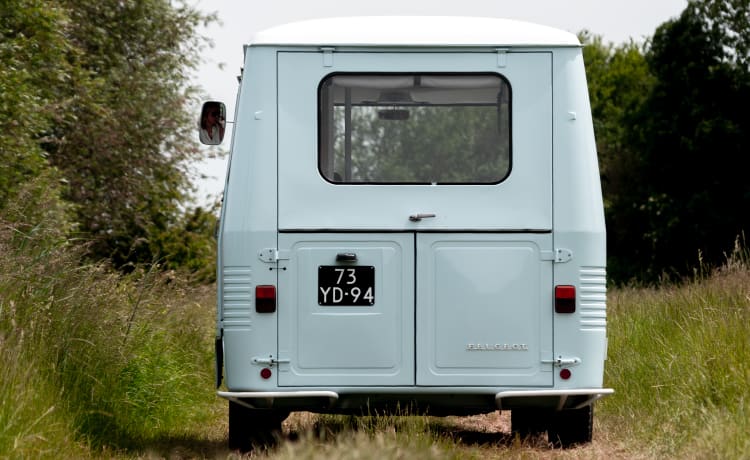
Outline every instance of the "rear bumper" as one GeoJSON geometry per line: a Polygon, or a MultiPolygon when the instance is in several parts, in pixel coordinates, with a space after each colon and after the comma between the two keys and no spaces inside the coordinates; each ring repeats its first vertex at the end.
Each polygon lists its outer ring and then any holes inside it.
{"type": "Polygon", "coordinates": [[[278,392],[233,392],[217,391],[217,395],[231,401],[252,409],[256,409],[271,408],[276,406],[276,401],[280,399],[286,402],[299,405],[301,409],[310,406],[320,406],[323,408],[333,408],[339,397],[338,393],[331,391],[300,391],[278,392]]]}
{"type": "Polygon", "coordinates": [[[382,388],[377,391],[358,389],[287,391],[248,392],[242,391],[218,391],[216,395],[252,409],[282,408],[289,410],[307,410],[323,412],[350,412],[384,407],[416,408],[417,410],[436,414],[449,413],[478,413],[496,410],[509,410],[520,407],[538,407],[558,410],[581,408],[592,404],[603,397],[614,393],[613,389],[608,388],[508,390],[494,392],[490,389],[478,389],[473,392],[461,389],[462,393],[457,393],[457,389],[434,388],[426,389],[391,389],[384,393],[382,388]]]}
{"type": "Polygon", "coordinates": [[[519,390],[503,391],[496,394],[495,397],[497,408],[501,410],[505,408],[504,403],[510,408],[515,405],[521,405],[528,400],[533,400],[548,399],[557,400],[556,410],[561,410],[567,408],[578,409],[592,404],[603,397],[614,393],[614,389],[608,388],[599,388],[597,389],[577,389],[555,390],[519,390]]]}

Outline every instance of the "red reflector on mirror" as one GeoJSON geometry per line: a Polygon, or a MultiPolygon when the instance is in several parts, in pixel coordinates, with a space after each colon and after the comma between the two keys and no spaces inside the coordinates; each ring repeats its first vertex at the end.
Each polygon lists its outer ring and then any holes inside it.
{"type": "Polygon", "coordinates": [[[574,313],[576,306],[576,291],[575,286],[569,285],[560,285],[555,287],[555,313],[574,313]]]}
{"type": "Polygon", "coordinates": [[[258,285],[255,289],[256,312],[261,313],[272,313],[276,311],[276,288],[272,285],[258,285]]]}

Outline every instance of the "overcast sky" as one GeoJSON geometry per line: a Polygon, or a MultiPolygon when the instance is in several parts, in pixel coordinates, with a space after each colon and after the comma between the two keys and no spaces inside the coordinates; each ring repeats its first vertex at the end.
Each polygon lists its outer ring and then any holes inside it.
{"type": "MultiPolygon", "coordinates": [[[[658,25],[679,15],[687,4],[687,0],[469,0],[438,2],[431,0],[280,0],[261,2],[253,0],[198,0],[195,4],[198,9],[208,12],[217,12],[220,22],[203,31],[214,43],[214,47],[204,52],[203,63],[197,75],[197,82],[204,90],[208,98],[226,102],[230,119],[233,115],[238,76],[242,64],[242,45],[248,42],[257,31],[288,22],[321,17],[367,15],[448,15],[502,17],[522,20],[559,28],[574,33],[586,29],[594,34],[603,36],[605,41],[619,44],[632,39],[640,42],[652,35],[658,25]]],[[[225,160],[208,160],[198,168],[210,178],[199,182],[198,202],[205,205],[207,196],[217,197],[222,191],[226,166],[225,160]]],[[[223,148],[229,150],[226,139],[223,148]]]]}

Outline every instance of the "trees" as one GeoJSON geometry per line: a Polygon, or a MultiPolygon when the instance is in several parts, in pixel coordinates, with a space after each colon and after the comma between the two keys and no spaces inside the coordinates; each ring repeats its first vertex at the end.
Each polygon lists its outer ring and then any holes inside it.
{"type": "MultiPolygon", "coordinates": [[[[639,136],[633,139],[633,144],[641,153],[643,160],[638,176],[648,185],[642,198],[650,217],[642,221],[642,231],[651,244],[651,260],[647,262],[655,268],[673,267],[680,272],[695,264],[700,256],[708,264],[722,263],[724,251],[731,247],[734,240],[750,223],[746,209],[750,209],[750,183],[745,175],[750,163],[748,157],[748,119],[743,110],[750,101],[747,61],[743,50],[725,18],[712,12],[723,11],[736,1],[691,1],[680,17],[659,27],[654,36],[647,57],[649,66],[657,81],[640,115],[646,121],[639,136]]],[[[736,12],[747,20],[749,6],[744,5],[744,13],[736,12]]]]}
{"type": "Polygon", "coordinates": [[[637,171],[646,167],[640,150],[634,147],[633,140],[638,137],[642,124],[646,122],[639,117],[656,81],[648,66],[644,53],[645,46],[632,42],[620,45],[604,44],[600,38],[584,32],[578,36],[584,45],[584,60],[586,65],[605,205],[608,239],[608,271],[612,279],[623,280],[633,276],[641,267],[634,261],[649,251],[643,240],[633,235],[632,228],[644,218],[640,202],[645,194],[643,181],[634,180],[637,171]]]}
{"type": "Polygon", "coordinates": [[[111,258],[117,266],[133,262],[150,262],[164,255],[149,241],[175,224],[190,185],[186,165],[200,155],[192,135],[192,120],[186,110],[194,91],[187,87],[189,72],[196,63],[196,53],[200,40],[196,34],[197,24],[208,19],[180,2],[174,6],[165,0],[87,2],[79,0],[59,0],[71,19],[67,36],[77,52],[72,57],[80,73],[72,82],[58,89],[63,96],[76,101],[63,121],[56,125],[55,144],[48,147],[51,163],[57,166],[70,182],[67,197],[78,205],[78,222],[93,239],[91,250],[94,256],[111,258]]]}
{"type": "MultiPolygon", "coordinates": [[[[8,202],[18,202],[18,192],[41,201],[16,208],[11,214],[28,216],[30,229],[49,205],[67,229],[70,210],[93,258],[109,258],[118,266],[162,260],[172,267],[198,254],[205,261],[212,218],[203,211],[182,209],[190,186],[187,164],[201,154],[192,135],[193,120],[186,109],[194,94],[187,81],[202,42],[196,26],[210,19],[180,1],[152,0],[107,0],[92,3],[79,0],[4,0],[0,13],[0,171],[0,217],[7,218],[8,202]],[[59,194],[75,206],[60,205],[59,194]]],[[[683,271],[697,262],[699,250],[705,262],[719,262],[736,237],[749,227],[750,183],[747,179],[750,126],[744,111],[750,100],[750,4],[743,0],[691,0],[681,16],[662,25],[647,44],[604,45],[597,36],[582,35],[601,167],[608,224],[610,275],[620,281],[634,277],[651,280],[666,270],[683,271]]],[[[445,138],[441,123],[450,119],[433,122],[437,143],[447,146],[456,139],[445,138]]],[[[410,160],[418,161],[426,148],[415,144],[410,160]]],[[[441,169],[452,172],[451,156],[446,154],[441,169]]],[[[476,138],[468,141],[482,143],[492,140],[476,138]]]]}
{"type": "Polygon", "coordinates": [[[160,0],[86,2],[79,0],[7,0],[0,13],[0,59],[0,120],[5,128],[0,135],[0,210],[18,185],[42,174],[57,174],[66,185],[61,188],[64,198],[73,204],[78,231],[88,242],[89,255],[94,258],[109,258],[117,267],[167,258],[164,242],[175,240],[165,234],[185,231],[191,218],[182,208],[191,187],[188,164],[202,155],[193,137],[193,121],[188,109],[196,91],[188,85],[191,70],[195,67],[203,40],[197,33],[197,27],[213,17],[202,15],[184,2],[160,0]]]}
{"type": "Polygon", "coordinates": [[[0,210],[22,184],[37,176],[47,166],[46,155],[40,144],[53,125],[59,105],[51,86],[63,84],[70,70],[65,58],[67,44],[57,27],[63,16],[58,9],[47,8],[44,2],[36,0],[13,0],[5,3],[0,10],[0,98],[0,187],[0,210]]]}
{"type": "Polygon", "coordinates": [[[750,80],[748,76],[750,41],[750,6],[745,2],[730,0],[693,0],[679,17],[660,26],[649,43],[641,49],[632,45],[605,48],[598,40],[583,36],[589,46],[585,49],[607,211],[609,264],[612,277],[620,282],[629,279],[654,280],[666,271],[684,274],[700,260],[708,264],[719,264],[737,236],[747,229],[750,222],[746,209],[750,209],[750,183],[747,179],[750,125],[743,109],[750,103],[750,80]]]}
{"type": "Polygon", "coordinates": [[[686,11],[691,15],[700,19],[703,30],[723,48],[722,62],[730,63],[736,70],[747,73],[750,68],[750,21],[750,4],[745,0],[691,0],[686,11]]]}

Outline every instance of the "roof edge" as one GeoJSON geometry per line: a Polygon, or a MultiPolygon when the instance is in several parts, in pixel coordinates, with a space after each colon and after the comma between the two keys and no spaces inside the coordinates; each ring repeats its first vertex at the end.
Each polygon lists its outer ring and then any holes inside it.
{"type": "Polygon", "coordinates": [[[358,16],[315,19],[294,22],[259,31],[250,41],[250,45],[309,46],[315,45],[346,46],[442,46],[458,47],[481,46],[582,46],[575,34],[560,29],[518,20],[484,17],[442,16],[358,16]]]}

